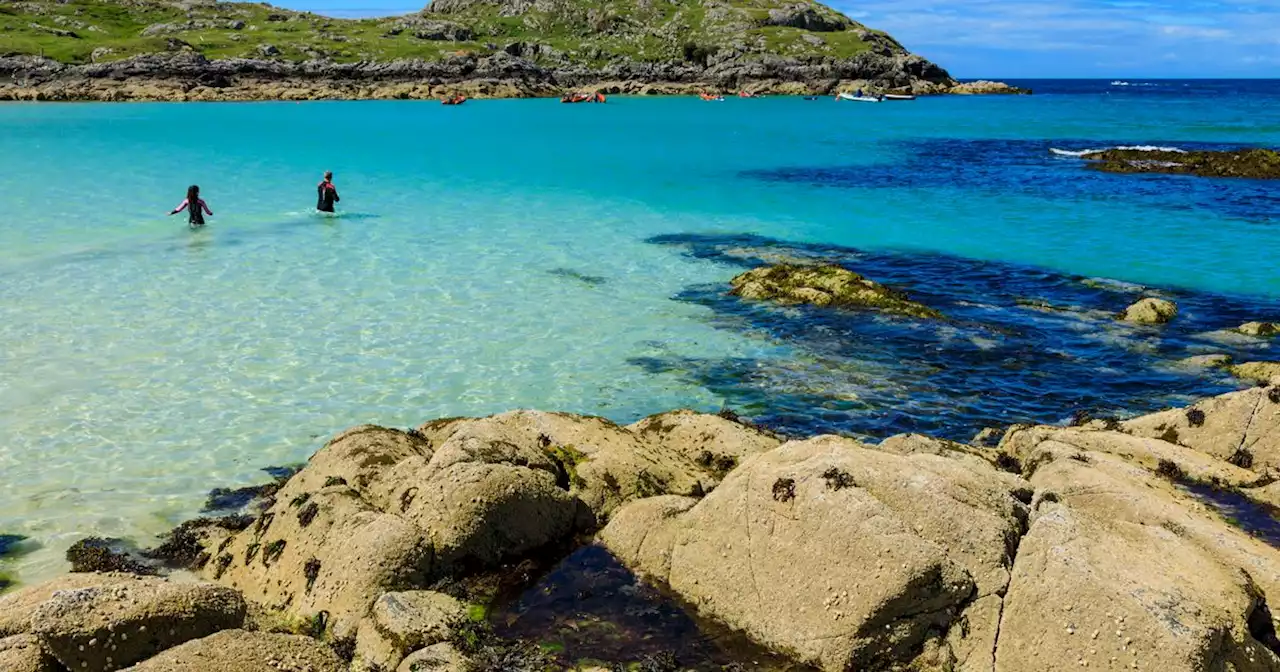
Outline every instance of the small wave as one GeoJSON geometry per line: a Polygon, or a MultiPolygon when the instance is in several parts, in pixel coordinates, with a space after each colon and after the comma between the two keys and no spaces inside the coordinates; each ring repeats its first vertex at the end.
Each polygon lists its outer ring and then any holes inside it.
{"type": "Polygon", "coordinates": [[[1117,80],[1110,83],[1111,86],[1122,87],[1155,87],[1160,86],[1160,84],[1151,82],[1141,82],[1133,83],[1121,80],[1117,80]]]}
{"type": "Polygon", "coordinates": [[[1132,151],[1186,153],[1186,150],[1174,147],[1155,146],[1147,145],[1140,145],[1136,146],[1117,146],[1111,147],[1080,150],[1067,150],[1055,148],[1050,148],[1050,153],[1061,156],[1081,157],[1088,154],[1092,154],[1113,149],[1117,150],[1132,151]]]}

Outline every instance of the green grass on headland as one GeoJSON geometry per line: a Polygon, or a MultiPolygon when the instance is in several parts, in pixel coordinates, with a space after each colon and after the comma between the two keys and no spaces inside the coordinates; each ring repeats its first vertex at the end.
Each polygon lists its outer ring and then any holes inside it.
{"type": "Polygon", "coordinates": [[[326,59],[337,62],[386,61],[409,58],[436,60],[458,53],[489,54],[518,42],[541,45],[536,60],[599,65],[621,61],[656,62],[701,60],[718,51],[747,55],[820,56],[847,58],[872,48],[865,28],[822,5],[806,0],[809,15],[841,30],[812,31],[790,25],[770,25],[770,11],[797,5],[785,0],[732,0],[712,2],[677,0],[447,0],[441,11],[378,19],[337,19],[258,4],[234,2],[177,2],[165,0],[23,0],[0,3],[0,55],[40,55],[70,64],[111,61],[147,53],[193,49],[209,58],[269,58],[296,61],[326,59]]]}

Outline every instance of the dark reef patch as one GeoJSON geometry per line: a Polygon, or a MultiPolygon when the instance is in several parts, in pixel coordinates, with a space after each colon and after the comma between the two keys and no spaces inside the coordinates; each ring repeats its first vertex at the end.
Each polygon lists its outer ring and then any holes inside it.
{"type": "Polygon", "coordinates": [[[593,287],[605,284],[609,280],[602,276],[586,274],[576,270],[567,268],[556,268],[546,272],[550,275],[567,279],[574,280],[593,287]]]}
{"type": "Polygon", "coordinates": [[[0,559],[23,554],[35,549],[35,544],[27,537],[23,535],[9,534],[0,534],[0,559]]]}
{"type": "Polygon", "coordinates": [[[968,192],[1023,195],[1053,200],[1135,203],[1157,209],[1177,209],[1190,202],[1191,207],[1250,221],[1271,222],[1280,214],[1280,192],[1271,184],[1256,180],[1203,180],[1181,175],[1145,175],[1140,179],[1084,169],[1087,163],[1083,158],[1053,154],[1052,149],[1081,151],[1111,147],[1148,145],[1171,146],[1189,150],[1224,150],[1238,147],[1204,143],[1082,139],[1031,140],[927,138],[897,141],[892,144],[904,158],[897,162],[840,166],[803,166],[743,171],[738,175],[748,180],[781,183],[793,183],[837,189],[935,189],[941,185],[968,192]],[[1170,205],[1169,189],[1177,188],[1179,205],[1170,205]]]}
{"type": "Polygon", "coordinates": [[[298,464],[274,467],[267,467],[262,470],[274,478],[271,483],[235,488],[214,488],[208,495],[201,513],[228,513],[259,512],[267,509],[273,504],[275,495],[284,484],[305,465],[298,464]]]}
{"type": "Polygon", "coordinates": [[[650,243],[678,248],[692,257],[727,266],[726,279],[741,269],[789,259],[834,261],[888,286],[908,289],[914,298],[947,314],[950,320],[937,323],[904,322],[875,315],[800,306],[779,307],[730,297],[728,284],[690,286],[673,298],[709,308],[708,320],[717,328],[740,332],[763,344],[760,355],[692,358],[673,351],[630,360],[647,372],[674,376],[709,389],[756,422],[789,435],[836,433],[876,439],[911,431],[967,442],[979,429],[1022,423],[1065,424],[1077,409],[1089,409],[1080,419],[1149,412],[1239,388],[1239,383],[1222,374],[1178,366],[1187,356],[1218,351],[1248,362],[1266,342],[1215,340],[1210,332],[1230,328],[1261,315],[1280,314],[1280,303],[1180,290],[1149,290],[1178,302],[1181,312],[1176,322],[1156,328],[1117,324],[1114,318],[1136,295],[1118,283],[1057,273],[1034,267],[972,260],[947,255],[865,251],[830,245],[793,243],[750,235],[679,235],[655,236],[650,243]],[[1060,308],[1049,311],[1028,307],[1028,299],[1060,308]]]}

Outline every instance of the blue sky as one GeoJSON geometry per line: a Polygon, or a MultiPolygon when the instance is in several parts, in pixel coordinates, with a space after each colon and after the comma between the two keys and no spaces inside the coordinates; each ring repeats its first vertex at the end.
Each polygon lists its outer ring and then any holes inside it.
{"type": "MultiPolygon", "coordinates": [[[[911,50],[928,57],[960,77],[1102,77],[1106,78],[1205,77],[1280,77],[1280,0],[835,0],[829,3],[865,25],[889,32],[911,50]]],[[[386,15],[419,10],[426,1],[388,0],[279,0],[274,4],[338,16],[386,15]]]]}

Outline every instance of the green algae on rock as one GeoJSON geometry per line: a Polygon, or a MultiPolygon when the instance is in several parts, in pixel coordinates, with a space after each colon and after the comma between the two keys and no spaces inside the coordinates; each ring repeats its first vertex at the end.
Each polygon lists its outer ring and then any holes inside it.
{"type": "Polygon", "coordinates": [[[1280,362],[1270,361],[1257,361],[1238,364],[1229,368],[1230,373],[1238,378],[1261,383],[1271,383],[1280,382],[1280,362]]]}
{"type": "Polygon", "coordinates": [[[904,292],[888,288],[836,264],[806,265],[781,264],[751,270],[731,279],[732,295],[751,300],[766,300],[784,304],[806,304],[823,307],[872,309],[889,314],[925,319],[940,319],[944,316],[939,311],[909,299],[904,292]]]}
{"type": "Polygon", "coordinates": [[[1126,174],[1143,173],[1183,174],[1207,177],[1227,177],[1257,179],[1280,179],[1280,152],[1268,149],[1251,149],[1223,151],[1203,151],[1111,149],[1083,154],[1083,158],[1090,161],[1090,168],[1106,172],[1126,174]]]}
{"type": "Polygon", "coordinates": [[[1238,333],[1259,338],[1269,338],[1280,334],[1280,325],[1272,322],[1250,322],[1241,325],[1234,330],[1238,333]]]}

